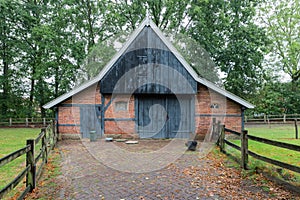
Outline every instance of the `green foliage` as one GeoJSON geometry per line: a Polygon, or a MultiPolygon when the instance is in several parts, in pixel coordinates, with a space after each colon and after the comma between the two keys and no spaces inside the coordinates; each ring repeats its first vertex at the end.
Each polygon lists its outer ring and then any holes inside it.
{"type": "Polygon", "coordinates": [[[19,90],[14,90],[14,88],[20,86],[18,82],[14,82],[14,78],[17,78],[18,72],[14,66],[19,64],[21,62],[16,58],[21,52],[19,48],[20,42],[16,37],[19,37],[18,22],[18,18],[20,18],[20,14],[17,9],[20,5],[18,1],[0,1],[0,55],[0,116],[6,115],[15,105],[13,105],[15,95],[21,95],[19,90]]]}
{"type": "Polygon", "coordinates": [[[189,0],[184,0],[180,1],[174,0],[154,0],[150,1],[134,0],[117,0],[114,5],[115,15],[120,22],[115,23],[124,26],[132,30],[136,29],[139,23],[145,18],[146,14],[146,10],[148,9],[150,15],[153,19],[154,23],[163,31],[171,30],[176,33],[184,28],[184,21],[187,17],[188,13],[187,14],[187,9],[190,2],[189,0]]]}
{"type": "Polygon", "coordinates": [[[275,114],[289,114],[300,113],[300,95],[299,93],[295,93],[294,90],[293,83],[289,82],[285,83],[282,83],[277,81],[275,82],[271,81],[266,83],[265,83],[263,87],[261,89],[257,94],[253,96],[252,101],[256,106],[256,108],[252,111],[250,111],[256,113],[275,114]]]}
{"type": "Polygon", "coordinates": [[[236,0],[232,1],[206,0],[197,1],[155,0],[146,2],[141,0],[91,1],[59,0],[35,1],[29,0],[19,1],[0,0],[0,116],[1,117],[29,117],[36,114],[36,110],[40,110],[42,116],[48,115],[41,106],[47,102],[70,90],[74,85],[97,75],[110,59],[116,51],[112,41],[120,38],[116,33],[126,35],[138,26],[146,14],[147,7],[151,17],[160,29],[174,36],[174,44],[190,65],[203,77],[218,84],[218,71],[222,71],[226,76],[224,80],[225,88],[234,93],[245,98],[252,96],[253,101],[257,106],[257,112],[274,113],[282,112],[287,113],[299,112],[299,30],[299,2],[294,0],[289,3],[268,0],[261,5],[259,0],[240,1],[236,0]],[[289,73],[293,81],[292,85],[286,84],[268,83],[260,87],[264,83],[266,70],[274,70],[262,67],[262,61],[268,50],[269,40],[271,40],[271,47],[274,51],[275,64],[289,73]],[[258,27],[253,21],[257,7],[263,5],[261,12],[267,13],[266,29],[258,27]],[[268,39],[264,30],[268,30],[268,39]],[[256,93],[257,88],[262,90],[256,93]]]}
{"type": "Polygon", "coordinates": [[[183,34],[179,33],[174,36],[173,37],[171,33],[170,39],[173,43],[173,44],[180,53],[184,58],[197,73],[200,76],[212,82],[216,83],[220,83],[220,81],[218,75],[217,67],[213,61],[209,53],[195,40],[190,37],[186,34],[183,34]]]}
{"type": "Polygon", "coordinates": [[[216,64],[227,76],[224,83],[226,89],[237,95],[244,97],[248,96],[256,91],[256,89],[262,81],[264,72],[261,64],[265,50],[265,46],[268,42],[266,38],[264,30],[255,25],[252,19],[255,14],[255,9],[257,2],[256,0],[248,1],[228,1],[208,0],[206,1],[199,1],[195,2],[190,9],[192,22],[188,30],[191,35],[209,52],[216,64]]]}
{"type": "Polygon", "coordinates": [[[88,80],[97,76],[100,72],[113,57],[116,53],[122,46],[127,40],[130,34],[124,31],[121,31],[121,32],[112,36],[104,41],[99,42],[95,44],[81,64],[78,75],[76,77],[76,82],[75,80],[76,85],[79,85],[88,80]]]}
{"type": "Polygon", "coordinates": [[[277,69],[283,70],[284,72],[288,74],[293,82],[298,82],[300,78],[300,41],[299,37],[300,33],[300,4],[299,0],[283,1],[268,0],[261,8],[260,12],[260,16],[261,22],[265,25],[267,30],[268,36],[272,42],[270,49],[269,62],[271,66],[275,65],[277,69]]]}

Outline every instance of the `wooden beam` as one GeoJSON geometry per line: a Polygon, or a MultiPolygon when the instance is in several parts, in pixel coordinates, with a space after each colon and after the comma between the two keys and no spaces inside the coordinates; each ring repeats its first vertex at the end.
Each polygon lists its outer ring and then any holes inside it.
{"type": "Polygon", "coordinates": [[[249,150],[248,149],[248,154],[255,158],[263,161],[272,164],[282,167],[286,169],[288,169],[292,171],[300,173],[300,167],[299,167],[285,163],[265,157],[255,153],[249,150]]]}
{"type": "Polygon", "coordinates": [[[299,151],[300,153],[300,146],[286,143],[280,142],[258,137],[251,135],[247,135],[247,138],[255,141],[271,145],[279,147],[288,149],[296,151],[299,151]]]}

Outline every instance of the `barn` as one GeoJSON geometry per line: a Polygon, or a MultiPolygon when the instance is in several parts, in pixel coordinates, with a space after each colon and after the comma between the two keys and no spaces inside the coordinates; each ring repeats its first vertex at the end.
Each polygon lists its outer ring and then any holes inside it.
{"type": "Polygon", "coordinates": [[[128,40],[120,50],[110,61],[96,77],[88,81],[46,104],[44,108],[48,109],[53,108],[55,109],[59,133],[63,139],[70,138],[88,138],[91,130],[96,131],[98,137],[143,138],[202,138],[211,133],[213,118],[225,124],[228,128],[238,131],[243,129],[244,110],[255,107],[243,99],[198,76],[197,74],[168,40],[150,18],[146,18],[141,24],[138,29],[134,31],[128,40]]]}

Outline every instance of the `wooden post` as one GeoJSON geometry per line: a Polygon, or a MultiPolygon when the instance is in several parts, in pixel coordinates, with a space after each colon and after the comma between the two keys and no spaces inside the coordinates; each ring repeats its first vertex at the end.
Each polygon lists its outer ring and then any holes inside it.
{"type": "Polygon", "coordinates": [[[241,166],[243,169],[247,169],[248,157],[248,140],[247,136],[248,132],[247,130],[243,130],[241,136],[241,166]]]}
{"type": "Polygon", "coordinates": [[[218,121],[217,127],[218,131],[216,145],[219,146],[220,146],[220,142],[221,132],[220,133],[221,129],[221,126],[219,122],[221,121],[218,121]]]}
{"type": "Polygon", "coordinates": [[[264,112],[264,123],[266,123],[266,114],[264,112]]]}
{"type": "Polygon", "coordinates": [[[221,125],[221,129],[220,144],[220,148],[221,152],[223,152],[224,154],[225,150],[225,140],[224,142],[225,138],[225,125],[221,125]]]}
{"type": "Polygon", "coordinates": [[[297,118],[294,120],[295,124],[295,138],[298,139],[298,131],[297,122],[297,118]]]}
{"type": "Polygon", "coordinates": [[[283,117],[283,123],[286,123],[286,114],[284,114],[283,117]]]}
{"type": "Polygon", "coordinates": [[[57,141],[56,128],[55,120],[52,120],[52,127],[53,141],[54,142],[53,147],[53,149],[57,141]]]}
{"type": "Polygon", "coordinates": [[[43,126],[46,126],[46,120],[47,119],[43,118],[43,126]]]}
{"type": "Polygon", "coordinates": [[[216,128],[217,130],[216,125],[216,118],[213,118],[212,121],[212,130],[211,134],[209,138],[209,141],[210,143],[216,134],[216,128]]]}
{"type": "Polygon", "coordinates": [[[221,130],[221,123],[220,119],[217,123],[217,137],[219,137],[221,130]]]}
{"type": "Polygon", "coordinates": [[[44,127],[43,129],[42,127],[41,132],[44,132],[45,133],[43,137],[42,138],[42,149],[44,149],[43,158],[43,162],[47,163],[48,157],[47,144],[46,137],[47,137],[46,133],[46,129],[44,127]]]}
{"type": "Polygon", "coordinates": [[[25,122],[25,126],[28,127],[28,118],[26,116],[25,122]]]}
{"type": "Polygon", "coordinates": [[[9,118],[9,126],[12,126],[12,118],[9,118]]]}
{"type": "Polygon", "coordinates": [[[28,139],[26,144],[31,146],[31,150],[26,153],[26,166],[30,166],[29,172],[27,173],[26,178],[26,187],[30,186],[30,192],[32,192],[34,188],[35,190],[36,184],[36,171],[35,158],[34,154],[35,148],[35,140],[33,139],[28,139]]]}

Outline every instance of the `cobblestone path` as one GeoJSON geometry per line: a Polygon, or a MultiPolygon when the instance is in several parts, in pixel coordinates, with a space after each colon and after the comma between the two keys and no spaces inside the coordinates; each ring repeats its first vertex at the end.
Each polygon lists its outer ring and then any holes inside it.
{"type": "MultiPolygon", "coordinates": [[[[224,184],[224,189],[229,182],[222,182],[223,175],[222,169],[217,169],[215,164],[216,160],[209,157],[211,156],[200,158],[199,150],[194,152],[185,152],[178,158],[169,163],[163,168],[140,173],[126,170],[118,170],[118,159],[130,159],[130,167],[135,170],[134,166],[148,165],[139,159],[133,159],[127,158],[122,154],[113,153],[104,160],[100,160],[96,152],[113,152],[121,149],[130,152],[138,151],[142,155],[162,148],[169,141],[142,141],[137,145],[127,145],[123,143],[118,143],[118,148],[111,148],[105,145],[116,145],[116,143],[107,144],[103,141],[92,142],[86,141],[61,141],[59,147],[62,157],[62,175],[58,177],[63,186],[58,193],[58,199],[96,199],[119,200],[124,199],[129,200],[140,199],[138,200],[165,199],[258,199],[273,199],[274,195],[263,190],[258,186],[243,180],[238,183],[238,191],[232,191],[232,194],[220,196],[222,193],[220,185],[224,184]]],[[[234,176],[237,173],[232,173],[232,180],[236,180],[234,176]]],[[[153,159],[149,165],[153,164],[157,160],[153,159]]]]}

